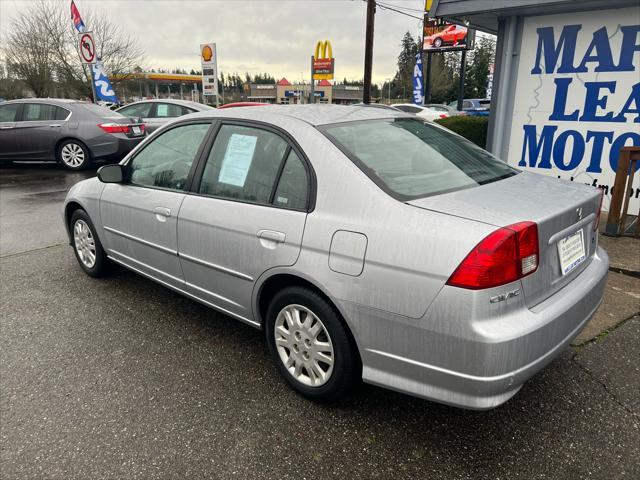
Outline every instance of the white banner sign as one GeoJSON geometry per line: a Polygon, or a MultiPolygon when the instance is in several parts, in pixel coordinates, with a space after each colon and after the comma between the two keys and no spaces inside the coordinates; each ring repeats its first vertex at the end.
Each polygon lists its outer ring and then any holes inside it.
{"type": "MultiPolygon", "coordinates": [[[[632,8],[532,17],[525,20],[516,85],[514,111],[507,158],[510,164],[531,171],[603,188],[605,194],[603,208],[608,211],[620,150],[623,146],[640,145],[640,8],[632,8]]],[[[640,174],[636,174],[629,211],[637,212],[640,205],[640,174]]]]}

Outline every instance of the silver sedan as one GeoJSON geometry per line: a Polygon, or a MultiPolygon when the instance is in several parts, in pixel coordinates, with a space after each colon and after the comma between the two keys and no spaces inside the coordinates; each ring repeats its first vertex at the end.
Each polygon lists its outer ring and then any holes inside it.
{"type": "Polygon", "coordinates": [[[118,165],[103,166],[96,178],[80,182],[68,192],[63,218],[80,267],[89,275],[102,276],[116,263],[263,331],[277,368],[292,388],[309,398],[323,402],[338,399],[360,380],[435,401],[472,409],[491,409],[513,397],[524,382],[555,358],[585,326],[601,302],[608,269],[608,256],[596,243],[602,193],[594,188],[516,170],[445,128],[418,120],[414,116],[382,109],[317,105],[234,109],[204,112],[183,117],[155,132],[118,165]]]}
{"type": "Polygon", "coordinates": [[[201,111],[212,110],[214,107],[208,105],[190,101],[183,100],[163,99],[154,99],[135,102],[116,109],[117,112],[127,117],[138,118],[142,119],[146,126],[147,132],[150,133],[177,117],[201,111]]]}

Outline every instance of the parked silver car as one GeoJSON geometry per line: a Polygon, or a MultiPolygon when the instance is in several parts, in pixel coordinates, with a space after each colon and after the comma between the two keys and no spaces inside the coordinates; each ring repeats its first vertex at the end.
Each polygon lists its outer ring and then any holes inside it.
{"type": "Polygon", "coordinates": [[[556,357],[583,328],[600,304],[608,270],[608,256],[596,243],[602,193],[594,188],[516,170],[445,128],[424,122],[411,115],[367,107],[303,105],[221,110],[189,115],[157,131],[118,165],[102,166],[97,178],[81,181],[68,192],[63,217],[79,264],[88,275],[102,276],[113,261],[263,331],[279,372],[294,389],[313,400],[336,400],[359,380],[460,407],[486,409],[502,404],[515,394],[525,381],[556,357]]]}
{"type": "Polygon", "coordinates": [[[0,106],[0,161],[6,162],[14,160],[58,161],[68,169],[79,170],[88,167],[93,160],[115,160],[119,161],[141,141],[145,134],[145,125],[98,105],[82,101],[46,98],[48,99],[25,99],[3,102],[0,106]]]}
{"type": "Polygon", "coordinates": [[[158,99],[156,100],[146,100],[135,102],[119,108],[116,111],[128,117],[137,118],[141,118],[146,125],[148,134],[152,132],[161,126],[177,117],[201,111],[211,110],[215,107],[190,101],[165,99],[158,99]]]}

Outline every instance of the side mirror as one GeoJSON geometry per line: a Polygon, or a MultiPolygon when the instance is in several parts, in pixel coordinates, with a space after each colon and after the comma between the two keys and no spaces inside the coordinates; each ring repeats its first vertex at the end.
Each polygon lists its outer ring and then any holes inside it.
{"type": "Polygon", "coordinates": [[[104,165],[98,169],[97,174],[99,180],[104,183],[123,183],[124,178],[123,166],[118,164],[114,164],[110,165],[104,165]]]}

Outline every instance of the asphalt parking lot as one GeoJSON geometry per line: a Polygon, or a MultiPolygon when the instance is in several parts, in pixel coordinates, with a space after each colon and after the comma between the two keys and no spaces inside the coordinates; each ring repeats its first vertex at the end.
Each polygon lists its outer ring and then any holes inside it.
{"type": "Polygon", "coordinates": [[[66,241],[60,211],[66,190],[75,182],[96,172],[68,173],[54,166],[20,166],[0,169],[0,296],[2,316],[0,327],[0,477],[4,479],[170,478],[311,479],[321,478],[520,479],[640,478],[640,318],[632,317],[607,333],[567,352],[530,381],[506,405],[488,412],[463,411],[365,385],[340,404],[324,407],[300,398],[283,383],[272,365],[261,333],[123,269],[107,279],[97,280],[82,274],[66,241]]]}

